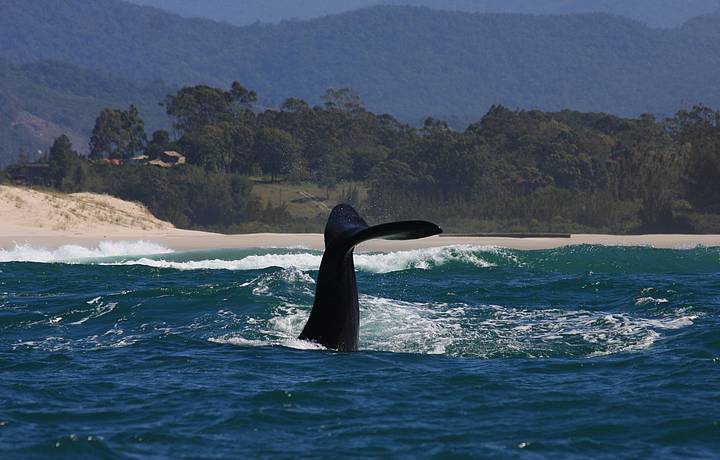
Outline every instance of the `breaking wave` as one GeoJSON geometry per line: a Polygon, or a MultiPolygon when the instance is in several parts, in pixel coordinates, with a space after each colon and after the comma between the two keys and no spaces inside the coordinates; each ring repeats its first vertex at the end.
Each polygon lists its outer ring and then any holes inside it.
{"type": "MultiPolygon", "coordinates": [[[[489,246],[457,245],[382,253],[356,253],[354,257],[356,269],[372,273],[388,273],[407,270],[428,270],[449,265],[463,266],[475,269],[502,268],[516,268],[571,273],[658,273],[679,273],[720,272],[720,248],[698,248],[683,250],[665,250],[634,247],[572,246],[548,250],[521,251],[489,246]]],[[[34,248],[28,245],[18,245],[12,250],[0,250],[0,263],[17,261],[54,263],[95,264],[118,266],[144,266],[162,269],[186,270],[216,270],[247,271],[274,268],[293,268],[304,271],[318,270],[322,259],[322,252],[299,247],[287,248],[228,249],[178,253],[158,244],[141,241],[103,242],[93,248],[71,245],[55,249],[34,248]]]]}
{"type": "Polygon", "coordinates": [[[159,244],[143,241],[102,241],[95,247],[86,247],[78,245],[65,245],[56,249],[42,248],[37,248],[27,244],[16,244],[14,248],[8,250],[0,249],[0,263],[5,262],[66,263],[79,263],[95,259],[111,257],[129,257],[156,254],[166,254],[174,252],[159,244]]]}
{"type": "MultiPolygon", "coordinates": [[[[374,273],[387,273],[411,269],[429,269],[451,263],[465,264],[481,268],[491,267],[496,264],[485,259],[484,254],[496,255],[510,253],[502,249],[491,247],[461,246],[450,246],[395,252],[371,254],[362,253],[354,255],[356,269],[374,273]]],[[[293,268],[306,271],[319,269],[323,254],[317,250],[312,252],[274,253],[258,255],[248,255],[235,260],[215,259],[181,261],[165,259],[144,258],[106,263],[109,265],[142,265],[157,268],[164,268],[181,270],[255,270],[275,267],[284,268],[293,268]]]]}

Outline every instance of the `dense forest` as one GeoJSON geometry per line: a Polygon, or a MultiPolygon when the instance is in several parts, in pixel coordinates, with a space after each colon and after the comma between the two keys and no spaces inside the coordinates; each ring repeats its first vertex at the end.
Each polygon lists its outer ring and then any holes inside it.
{"type": "Polygon", "coordinates": [[[541,14],[571,14],[597,12],[603,12],[631,18],[656,27],[676,27],[693,17],[720,11],[720,0],[452,0],[304,0],[300,3],[296,0],[245,0],[241,2],[231,0],[128,0],[134,3],[161,8],[188,17],[202,17],[232,23],[238,25],[248,25],[257,21],[264,22],[275,22],[294,19],[307,19],[350,11],[359,8],[382,4],[391,5],[403,5],[426,6],[441,10],[453,10],[488,13],[541,14]]]}
{"type": "Polygon", "coordinates": [[[414,7],[379,6],[306,21],[287,21],[274,25],[235,26],[201,19],[188,19],[159,10],[113,0],[33,0],[15,1],[3,0],[0,21],[0,54],[17,65],[43,59],[57,60],[93,70],[98,69],[128,80],[161,80],[170,85],[208,84],[223,87],[238,79],[261,93],[260,106],[277,107],[288,97],[300,97],[315,105],[327,87],[354,87],[369,109],[415,124],[428,114],[442,119],[454,115],[470,119],[480,118],[494,104],[528,109],[598,111],[631,117],[647,112],[668,116],[678,108],[701,102],[720,107],[716,71],[720,66],[720,15],[698,17],[675,29],[654,29],[630,19],[604,14],[542,16],[453,12],[414,7]]]}
{"type": "Polygon", "coordinates": [[[14,162],[19,153],[23,151],[33,158],[38,150],[44,150],[60,134],[67,133],[83,152],[98,112],[106,106],[123,106],[137,100],[149,130],[169,127],[169,120],[157,101],[173,90],[160,83],[137,83],[112,77],[102,72],[86,70],[72,65],[50,61],[37,62],[20,66],[0,58],[0,166],[14,162]]]}
{"type": "MultiPolygon", "coordinates": [[[[497,105],[463,131],[454,130],[441,120],[429,118],[417,129],[392,117],[367,111],[357,94],[347,89],[327,90],[318,106],[297,98],[286,99],[278,110],[257,108],[257,94],[236,82],[228,90],[203,85],[184,88],[165,98],[162,105],[173,120],[174,137],[162,129],[149,134],[136,107],[103,110],[96,119],[89,147],[89,159],[79,155],[67,136],[57,138],[44,161],[48,167],[25,181],[70,192],[84,190],[107,193],[146,204],[157,215],[182,227],[228,231],[265,230],[318,230],[328,212],[301,218],[289,214],[286,202],[262,205],[254,190],[261,184],[311,184],[340,193],[339,199],[353,204],[372,220],[423,218],[435,220],[450,231],[689,232],[720,232],[720,113],[701,105],[661,121],[648,113],[638,118],[623,118],[601,113],[519,111],[497,105]],[[188,164],[162,168],[147,163],[170,149],[186,155],[188,164]]],[[[17,176],[24,166],[14,166],[5,176],[17,176]]]]}

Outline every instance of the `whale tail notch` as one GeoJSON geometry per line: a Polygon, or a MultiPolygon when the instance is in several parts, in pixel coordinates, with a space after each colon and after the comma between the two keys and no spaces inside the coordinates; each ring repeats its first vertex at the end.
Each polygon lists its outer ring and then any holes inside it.
{"type": "Polygon", "coordinates": [[[443,233],[438,226],[429,222],[419,221],[407,221],[386,223],[370,227],[353,208],[346,204],[340,204],[333,209],[328,219],[324,233],[325,249],[318,275],[314,304],[309,318],[299,338],[316,342],[328,348],[344,351],[356,351],[358,346],[359,332],[359,307],[353,260],[353,250],[356,245],[371,239],[382,239],[405,240],[423,238],[443,233]]]}
{"type": "Polygon", "coordinates": [[[442,233],[442,229],[433,223],[422,221],[403,221],[380,224],[375,226],[369,226],[355,210],[347,204],[340,204],[333,209],[328,219],[324,234],[326,250],[332,246],[334,248],[350,250],[360,243],[373,239],[404,240],[418,239],[436,235],[442,233]]]}

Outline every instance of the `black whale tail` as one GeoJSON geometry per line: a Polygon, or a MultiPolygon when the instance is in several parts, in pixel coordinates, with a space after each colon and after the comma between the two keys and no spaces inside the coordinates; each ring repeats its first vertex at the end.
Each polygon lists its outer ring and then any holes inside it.
{"type": "Polygon", "coordinates": [[[442,233],[442,229],[433,223],[422,221],[403,221],[387,223],[370,227],[352,207],[346,204],[340,204],[333,209],[328,219],[324,235],[326,251],[331,247],[339,249],[352,250],[356,245],[371,239],[406,240],[424,238],[442,233]]]}
{"type": "Polygon", "coordinates": [[[386,223],[370,227],[350,205],[342,204],[335,207],[330,214],[324,233],[325,248],[318,276],[314,304],[309,318],[299,338],[317,342],[328,348],[344,351],[357,351],[359,334],[359,307],[353,260],[353,250],[356,245],[371,239],[384,239],[403,240],[423,238],[443,233],[438,226],[429,222],[419,221],[409,221],[386,223]]]}

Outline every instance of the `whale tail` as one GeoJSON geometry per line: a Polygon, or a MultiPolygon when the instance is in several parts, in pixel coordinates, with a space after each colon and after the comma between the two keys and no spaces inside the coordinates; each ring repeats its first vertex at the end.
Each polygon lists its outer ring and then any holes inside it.
{"type": "Polygon", "coordinates": [[[314,304],[310,316],[299,338],[317,342],[326,347],[346,351],[356,351],[359,334],[359,307],[353,260],[353,250],[356,245],[371,239],[381,239],[404,240],[423,238],[443,233],[437,225],[423,221],[407,221],[387,223],[370,227],[353,208],[346,204],[340,204],[333,209],[328,219],[324,234],[325,248],[318,276],[314,304]]]}
{"type": "Polygon", "coordinates": [[[353,208],[346,204],[340,204],[333,209],[328,219],[324,234],[326,251],[330,246],[350,250],[360,243],[373,239],[403,240],[418,239],[436,235],[442,233],[442,229],[433,223],[422,221],[403,221],[386,223],[370,227],[353,208]]]}

